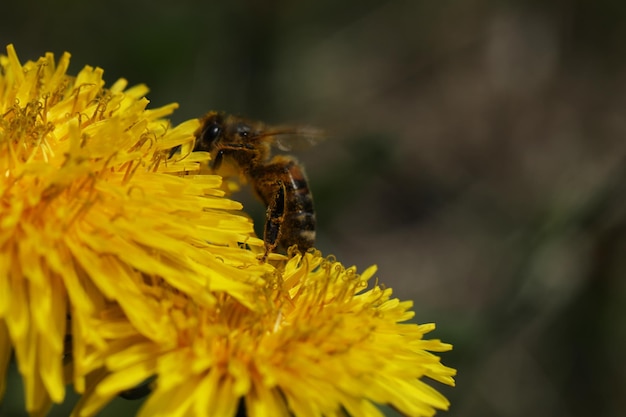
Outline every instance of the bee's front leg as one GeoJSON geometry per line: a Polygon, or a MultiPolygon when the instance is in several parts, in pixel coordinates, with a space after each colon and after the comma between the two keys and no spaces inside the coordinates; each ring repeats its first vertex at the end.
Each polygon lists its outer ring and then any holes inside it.
{"type": "Polygon", "coordinates": [[[213,171],[214,172],[218,170],[221,166],[224,158],[225,152],[225,150],[221,149],[216,153],[216,154],[214,159],[210,162],[210,166],[213,171]]]}
{"type": "Polygon", "coordinates": [[[265,253],[261,259],[262,263],[266,261],[269,254],[275,251],[281,238],[282,233],[281,229],[285,218],[286,206],[286,201],[285,196],[286,192],[284,183],[280,179],[277,183],[276,191],[269,203],[266,210],[266,218],[264,230],[264,235],[265,253]]]}

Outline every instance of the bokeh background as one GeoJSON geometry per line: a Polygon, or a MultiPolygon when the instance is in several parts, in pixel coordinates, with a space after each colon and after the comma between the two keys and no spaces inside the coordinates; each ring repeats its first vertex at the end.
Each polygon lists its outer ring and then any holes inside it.
{"type": "MultiPolygon", "coordinates": [[[[153,107],[175,101],[181,104],[173,119],[177,123],[215,108],[269,122],[315,125],[329,130],[330,139],[297,156],[306,164],[318,211],[320,249],[362,269],[375,262],[379,267],[378,278],[401,298],[415,300],[416,321],[439,323],[434,335],[454,344],[454,351],[443,355],[444,363],[458,368],[457,388],[438,386],[453,403],[448,416],[569,416],[573,417],[622,416],[626,414],[626,143],[626,3],[608,0],[500,1],[365,0],[335,1],[236,0],[232,2],[172,0],[128,1],[26,0],[3,3],[0,19],[0,44],[14,43],[22,60],[35,59],[47,51],[72,53],[72,74],[87,64],[104,68],[108,84],[120,77],[150,86],[153,107]]],[[[14,416],[21,391],[15,379],[0,410],[0,415],[14,416]]],[[[103,416],[132,415],[138,404],[118,400],[103,412],[103,416]]],[[[247,207],[259,220],[263,209],[244,192],[247,207]]],[[[56,407],[55,416],[67,415],[67,408],[56,407]]]]}

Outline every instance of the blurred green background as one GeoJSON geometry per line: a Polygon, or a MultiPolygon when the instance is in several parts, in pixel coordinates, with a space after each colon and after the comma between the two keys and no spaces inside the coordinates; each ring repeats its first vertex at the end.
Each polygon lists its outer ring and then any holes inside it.
{"type": "MultiPolygon", "coordinates": [[[[71,74],[88,64],[103,67],[108,85],[120,77],[150,86],[153,107],[175,101],[182,105],[172,118],[177,123],[215,108],[269,122],[316,125],[332,132],[329,140],[298,156],[306,164],[318,211],[320,249],[362,269],[376,262],[380,281],[393,288],[398,298],[415,300],[416,321],[439,323],[434,336],[454,344],[454,351],[443,355],[443,362],[458,369],[457,388],[438,387],[452,402],[451,411],[439,415],[471,417],[623,416],[626,412],[626,164],[626,3],[606,0],[506,1],[355,0],[351,1],[128,1],[5,1],[0,19],[0,44],[14,43],[21,60],[35,59],[47,51],[72,53],[71,74]]],[[[1,416],[19,416],[14,407],[20,388],[13,382],[0,409],[1,416]]],[[[119,399],[101,415],[131,415],[137,404],[119,399]]],[[[248,200],[257,217],[262,210],[256,202],[248,200]]],[[[68,410],[58,407],[54,415],[67,415],[68,410]]]]}

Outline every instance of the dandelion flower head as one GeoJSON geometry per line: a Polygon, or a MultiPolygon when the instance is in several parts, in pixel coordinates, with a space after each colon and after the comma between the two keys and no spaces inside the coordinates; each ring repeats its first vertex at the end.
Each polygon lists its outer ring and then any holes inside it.
{"type": "Polygon", "coordinates": [[[174,127],[164,118],[177,107],[176,103],[152,110],[147,109],[146,86],[128,87],[124,79],[105,89],[102,69],[86,66],[74,77],[66,75],[70,56],[66,53],[56,63],[52,54],[21,64],[11,44],[0,60],[0,365],[5,368],[12,347],[25,382],[28,411],[44,409],[49,398],[59,403],[65,395],[62,362],[65,334],[72,333],[75,382],[79,391],[83,389],[82,357],[86,341],[97,346],[103,339],[90,322],[105,302],[118,302],[130,322],[154,340],[171,338],[170,329],[160,323],[154,307],[140,292],[146,280],[162,280],[183,293],[193,294],[199,304],[215,303],[214,292],[226,291],[247,304],[252,283],[260,276],[258,263],[250,251],[236,250],[241,241],[260,246],[262,242],[252,236],[252,224],[246,217],[232,213],[242,205],[222,197],[219,176],[191,176],[204,156],[195,154],[181,160],[168,158],[168,149],[192,141],[199,122],[195,119],[174,127]]]}
{"type": "Polygon", "coordinates": [[[175,344],[158,346],[128,331],[125,341],[118,338],[107,354],[110,372],[97,388],[83,399],[80,416],[92,416],[117,393],[131,388],[152,375],[157,375],[154,391],[141,410],[140,416],[233,416],[243,403],[249,416],[383,416],[375,404],[389,404],[408,416],[431,416],[438,409],[447,409],[449,404],[445,397],[423,381],[424,377],[453,386],[455,370],[444,366],[434,352],[450,351],[451,345],[432,339],[424,339],[424,335],[434,329],[435,325],[407,323],[412,317],[411,304],[391,297],[391,291],[375,284],[367,286],[377,268],[371,267],[359,275],[354,268],[346,268],[333,259],[321,257],[319,253],[296,254],[274,274],[258,297],[265,301],[265,309],[250,310],[230,296],[222,297],[215,306],[201,307],[177,297],[161,296],[163,313],[177,323],[178,333],[175,344]]]}

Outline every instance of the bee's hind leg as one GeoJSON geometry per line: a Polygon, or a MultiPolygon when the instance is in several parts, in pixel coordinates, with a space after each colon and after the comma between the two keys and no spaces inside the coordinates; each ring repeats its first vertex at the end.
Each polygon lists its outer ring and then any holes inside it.
{"type": "Polygon", "coordinates": [[[278,181],[278,186],[275,194],[268,206],[266,210],[266,219],[264,229],[264,233],[265,253],[261,259],[262,263],[266,261],[269,254],[275,251],[281,238],[282,233],[281,229],[284,221],[286,209],[286,201],[285,196],[286,192],[284,183],[282,181],[278,181]]]}

